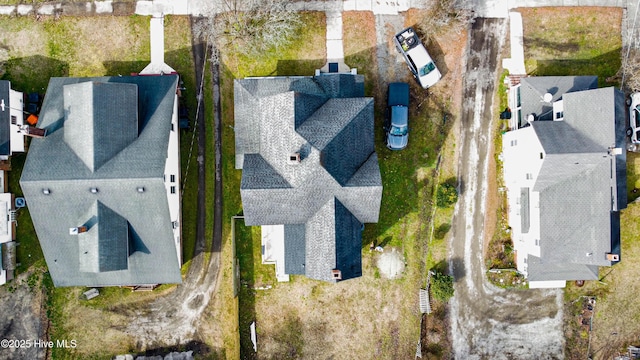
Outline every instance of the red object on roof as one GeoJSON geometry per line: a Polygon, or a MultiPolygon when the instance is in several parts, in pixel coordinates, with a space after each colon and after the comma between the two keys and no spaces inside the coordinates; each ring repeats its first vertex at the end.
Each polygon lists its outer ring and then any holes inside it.
{"type": "Polygon", "coordinates": [[[26,120],[29,125],[35,126],[37,124],[38,120],[38,116],[33,114],[30,114],[27,118],[26,120]]]}

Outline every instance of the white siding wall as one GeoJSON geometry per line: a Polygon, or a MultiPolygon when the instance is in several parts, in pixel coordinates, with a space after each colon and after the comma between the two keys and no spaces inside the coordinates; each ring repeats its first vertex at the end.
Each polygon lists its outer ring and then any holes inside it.
{"type": "Polygon", "coordinates": [[[508,208],[508,218],[515,250],[517,255],[516,260],[517,269],[527,276],[527,266],[525,262],[528,254],[540,256],[539,240],[540,236],[540,224],[539,193],[533,191],[535,183],[546,155],[532,126],[508,132],[503,135],[503,149],[504,179],[507,190],[508,208]],[[528,233],[522,233],[521,220],[521,188],[529,187],[529,218],[530,224],[528,233]]]}

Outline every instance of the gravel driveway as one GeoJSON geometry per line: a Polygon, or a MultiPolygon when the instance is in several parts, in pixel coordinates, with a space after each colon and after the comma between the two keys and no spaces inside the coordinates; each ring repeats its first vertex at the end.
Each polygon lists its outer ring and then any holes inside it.
{"type": "Polygon", "coordinates": [[[484,219],[487,188],[487,168],[492,141],[491,135],[492,121],[495,117],[492,113],[494,95],[496,90],[497,68],[500,52],[506,35],[507,25],[505,19],[488,19],[478,18],[472,26],[468,45],[467,68],[463,82],[464,89],[461,122],[459,173],[461,195],[455,211],[453,222],[451,265],[455,279],[455,296],[452,300],[450,313],[453,348],[455,359],[563,359],[564,340],[562,330],[562,292],[558,290],[544,290],[508,291],[494,286],[486,281],[482,250],[484,234],[484,219]]]}

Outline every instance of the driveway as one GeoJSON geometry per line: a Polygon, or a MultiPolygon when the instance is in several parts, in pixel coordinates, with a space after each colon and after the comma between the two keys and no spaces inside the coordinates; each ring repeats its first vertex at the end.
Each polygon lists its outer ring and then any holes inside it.
{"type": "Polygon", "coordinates": [[[454,213],[450,263],[455,279],[455,295],[451,302],[450,314],[453,348],[455,359],[563,359],[564,340],[562,330],[562,292],[558,290],[543,290],[509,291],[496,287],[486,281],[483,259],[484,219],[488,181],[487,170],[492,142],[491,131],[493,119],[497,116],[492,113],[494,96],[496,91],[497,66],[501,49],[506,35],[507,19],[490,19],[478,18],[472,26],[469,38],[466,70],[463,82],[463,102],[461,118],[459,173],[461,196],[454,213]]]}

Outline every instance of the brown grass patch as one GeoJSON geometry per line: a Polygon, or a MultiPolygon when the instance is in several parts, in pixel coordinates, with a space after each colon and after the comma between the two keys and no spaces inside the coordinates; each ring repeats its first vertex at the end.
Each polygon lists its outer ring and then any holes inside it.
{"type": "Polygon", "coordinates": [[[621,214],[621,238],[622,246],[620,263],[612,267],[602,267],[600,271],[601,282],[594,281],[588,282],[581,288],[577,287],[572,283],[568,284],[565,299],[565,326],[567,337],[567,359],[585,358],[587,354],[583,346],[586,342],[578,325],[578,307],[574,301],[580,296],[595,296],[597,300],[595,307],[595,315],[593,321],[593,330],[591,334],[591,355],[595,355],[595,359],[611,359],[620,353],[624,353],[628,345],[639,346],[640,329],[637,325],[640,321],[640,303],[636,297],[640,291],[640,284],[637,280],[640,276],[640,247],[637,235],[640,231],[640,203],[631,203],[621,214]]]}
{"type": "MultiPolygon", "coordinates": [[[[82,49],[78,49],[75,61],[71,62],[70,72],[78,76],[89,76],[93,74],[99,74],[118,75],[109,73],[105,63],[135,61],[148,62],[150,58],[149,27],[148,18],[143,17],[134,21],[127,17],[88,17],[78,19],[74,26],[77,34],[77,42],[83,45],[82,49]]],[[[166,30],[167,35],[172,34],[166,30]]]]}

